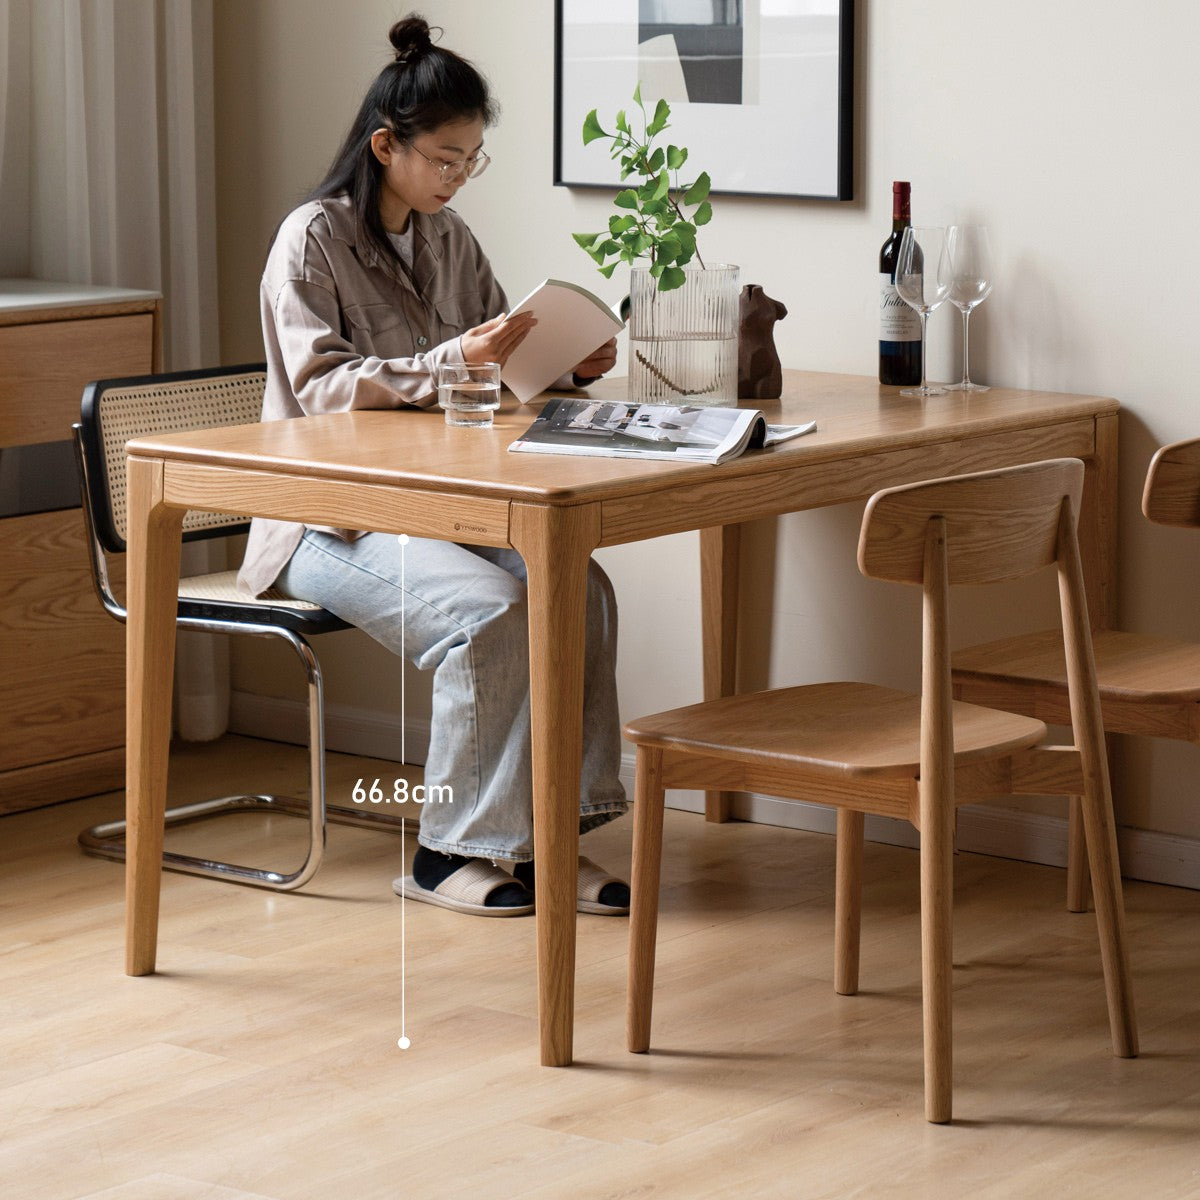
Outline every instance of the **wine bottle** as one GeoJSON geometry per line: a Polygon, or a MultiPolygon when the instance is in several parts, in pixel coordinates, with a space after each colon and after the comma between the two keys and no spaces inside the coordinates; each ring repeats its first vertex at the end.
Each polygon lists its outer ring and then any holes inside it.
{"type": "Polygon", "coordinates": [[[879,270],[880,300],[879,379],[881,384],[909,386],[919,385],[921,381],[921,325],[918,313],[897,294],[895,286],[895,265],[903,230],[911,223],[909,182],[897,181],[893,183],[893,231],[881,248],[879,270]]]}

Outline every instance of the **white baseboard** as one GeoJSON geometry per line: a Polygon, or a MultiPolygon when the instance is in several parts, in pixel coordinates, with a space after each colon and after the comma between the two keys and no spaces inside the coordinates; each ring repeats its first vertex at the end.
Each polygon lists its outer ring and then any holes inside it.
{"type": "MultiPolygon", "coordinates": [[[[965,805],[959,810],[956,844],[959,850],[1060,867],[1066,866],[1067,820],[1061,817],[1000,807],[965,805]]],[[[1118,843],[1123,877],[1171,886],[1200,889],[1200,839],[1119,826],[1118,843]]],[[[739,796],[733,806],[733,818],[832,835],[836,832],[836,812],[830,807],[749,793],[739,796]]],[[[867,815],[864,832],[868,841],[913,848],[919,845],[918,833],[910,824],[901,820],[867,815]]],[[[689,791],[668,792],[668,807],[699,813],[704,813],[704,793],[689,791]]],[[[632,769],[626,786],[631,790],[632,769]]]]}
{"type": "MultiPolygon", "coordinates": [[[[327,704],[325,714],[325,738],[327,750],[413,764],[423,764],[428,752],[430,728],[428,720],[407,719],[403,731],[396,720],[376,711],[347,706],[327,704]]],[[[265,697],[235,690],[231,699],[229,726],[230,732],[296,744],[306,744],[308,733],[307,705],[302,701],[265,697]]]]}
{"type": "MultiPolygon", "coordinates": [[[[1067,818],[1007,808],[969,805],[959,809],[957,845],[960,850],[1061,867],[1066,864],[1067,818]]],[[[396,722],[370,710],[338,705],[326,707],[326,745],[330,751],[411,763],[424,763],[429,743],[429,722],[409,719],[402,734],[396,722]]],[[[1200,890],[1200,839],[1123,827],[1118,829],[1122,873],[1126,878],[1200,890]]],[[[233,692],[230,717],[230,731],[303,745],[307,738],[307,714],[304,702],[233,692]]],[[[835,811],[829,807],[748,793],[736,799],[733,818],[831,835],[835,832],[835,811]]],[[[914,848],[919,844],[917,832],[905,821],[868,815],[865,826],[868,841],[914,848]]],[[[666,802],[670,808],[699,813],[704,812],[703,792],[670,791],[666,802]]],[[[634,791],[634,755],[622,756],[621,778],[629,795],[634,791]]]]}

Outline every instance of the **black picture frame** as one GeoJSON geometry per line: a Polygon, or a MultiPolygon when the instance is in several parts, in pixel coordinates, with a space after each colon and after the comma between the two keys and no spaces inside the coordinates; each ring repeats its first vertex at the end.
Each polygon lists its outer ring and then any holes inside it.
{"type": "Polygon", "coordinates": [[[633,94],[638,83],[650,114],[659,97],[671,104],[671,130],[660,140],[689,148],[689,159],[681,174],[685,179],[707,170],[714,193],[849,201],[853,195],[854,0],[618,0],[555,0],[555,104],[554,185],[570,187],[620,188],[619,167],[610,160],[606,142],[583,145],[580,131],[588,110],[597,109],[601,126],[611,129],[618,110],[625,110],[632,124],[638,119],[633,94]]]}

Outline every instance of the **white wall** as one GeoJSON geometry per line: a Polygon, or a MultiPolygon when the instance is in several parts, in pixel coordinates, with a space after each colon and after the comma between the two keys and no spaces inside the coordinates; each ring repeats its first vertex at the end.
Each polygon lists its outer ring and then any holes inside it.
{"type": "MultiPolygon", "coordinates": [[[[1116,396],[1121,402],[1121,613],[1126,623],[1148,630],[1200,636],[1194,602],[1200,577],[1200,549],[1186,533],[1151,530],[1137,515],[1141,479],[1154,446],[1200,432],[1194,397],[1197,253],[1196,52],[1200,45],[1200,7],[1191,0],[1164,0],[1132,9],[1114,0],[1029,0],[968,4],[960,0],[861,1],[857,42],[855,202],[719,199],[704,245],[709,259],[732,261],[790,309],[776,340],[788,366],[869,374],[875,371],[876,252],[890,227],[891,181],[910,178],[916,219],[986,221],[999,259],[996,290],[973,319],[973,375],[998,384],[1116,396]]],[[[215,0],[223,359],[259,356],[255,287],[270,229],[325,168],[369,80],[387,59],[386,27],[403,9],[388,0],[330,6],[322,0],[215,0]]],[[[549,1],[430,0],[420,10],[488,74],[502,105],[502,121],[486,138],[495,165],[457,200],[511,294],[521,294],[545,275],[577,279],[616,299],[624,285],[602,280],[568,235],[601,226],[609,210],[605,194],[552,187],[554,5],[549,1]]],[[[804,514],[752,528],[758,563],[746,573],[746,613],[755,629],[746,638],[749,678],[754,684],[860,672],[888,682],[916,678],[911,603],[856,575],[853,559],[858,510],[804,514]]],[[[695,540],[682,537],[604,552],[622,603],[621,691],[628,715],[695,698],[699,689],[695,540]]],[[[1141,743],[1127,749],[1119,803],[1122,824],[1200,838],[1200,806],[1193,802],[1200,751],[1179,744],[1141,743]]],[[[341,635],[330,690],[332,703],[379,710],[396,701],[398,675],[367,699],[357,684],[367,665],[378,680],[379,660],[358,635],[341,635]]],[[[945,377],[956,369],[956,328],[947,312],[931,325],[931,366],[945,377]]],[[[1016,606],[1050,607],[1043,589],[999,605],[965,634],[1019,627],[1016,606]]],[[[260,660],[241,660],[240,687],[272,692],[260,660]]]]}

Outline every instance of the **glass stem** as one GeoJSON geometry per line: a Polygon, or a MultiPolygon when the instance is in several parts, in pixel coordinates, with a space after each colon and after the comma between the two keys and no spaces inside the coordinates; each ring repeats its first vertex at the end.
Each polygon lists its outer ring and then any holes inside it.
{"type": "Polygon", "coordinates": [[[927,388],[926,367],[926,348],[927,342],[926,331],[928,312],[922,309],[919,314],[921,319],[921,390],[923,391],[927,388]]]}
{"type": "Polygon", "coordinates": [[[969,327],[970,307],[962,309],[963,335],[962,343],[963,349],[963,366],[962,387],[968,390],[970,386],[969,369],[969,327]]]}

